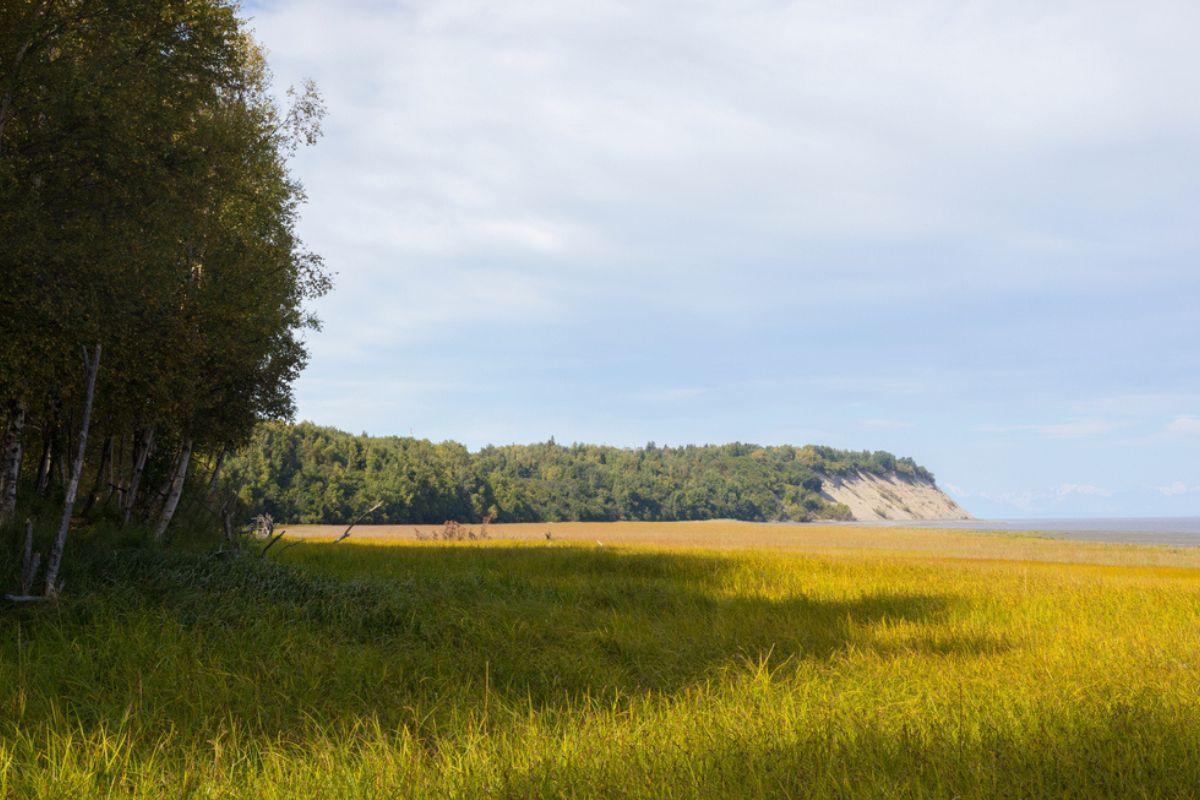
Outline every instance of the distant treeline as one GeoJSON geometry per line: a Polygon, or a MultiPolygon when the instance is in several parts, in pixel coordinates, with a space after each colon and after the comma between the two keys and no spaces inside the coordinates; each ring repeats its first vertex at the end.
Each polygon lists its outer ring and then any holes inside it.
{"type": "Polygon", "coordinates": [[[261,424],[248,447],[228,462],[228,478],[246,504],[292,523],[334,523],[347,521],[378,502],[383,502],[374,521],[393,523],[438,523],[446,520],[475,521],[488,517],[500,522],[576,520],[697,520],[721,518],[798,521],[849,518],[849,509],[821,497],[822,477],[855,473],[892,474],[932,482],[932,474],[911,460],[880,451],[847,451],[821,446],[761,446],[750,444],[626,448],[581,444],[566,446],[553,442],[487,447],[473,453],[457,442],[436,443],[412,438],[357,435],[308,423],[271,423],[261,424]]]}

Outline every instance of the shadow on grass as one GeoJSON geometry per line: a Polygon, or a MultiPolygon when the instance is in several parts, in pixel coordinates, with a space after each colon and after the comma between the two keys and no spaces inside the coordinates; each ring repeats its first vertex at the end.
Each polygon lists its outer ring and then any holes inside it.
{"type": "MultiPolygon", "coordinates": [[[[747,669],[829,660],[851,650],[886,658],[909,654],[974,657],[1002,651],[1004,642],[935,630],[957,601],[948,595],[880,591],[842,600],[796,594],[773,599],[736,590],[747,568],[731,557],[522,546],[416,547],[306,545],[287,552],[288,565],[248,558],[233,561],[141,551],[97,553],[76,563],[71,577],[80,594],[53,614],[24,615],[23,673],[35,682],[25,688],[27,721],[63,709],[83,724],[110,723],[134,712],[149,729],[203,732],[226,720],[273,737],[314,724],[325,727],[372,717],[386,726],[443,725],[445,718],[474,713],[488,696],[501,705],[556,712],[648,693],[669,695],[710,680],[734,680],[747,669]],[[881,643],[872,632],[879,623],[915,625],[917,635],[881,643]]],[[[0,654],[11,665],[18,658],[10,642],[0,654]]]]}

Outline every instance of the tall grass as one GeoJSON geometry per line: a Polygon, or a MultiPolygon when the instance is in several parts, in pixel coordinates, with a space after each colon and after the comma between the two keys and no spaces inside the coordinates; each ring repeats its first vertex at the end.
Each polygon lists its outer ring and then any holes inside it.
{"type": "Polygon", "coordinates": [[[1189,569],[1050,564],[853,554],[715,553],[498,543],[376,545],[307,543],[281,553],[281,563],[133,549],[82,548],[67,577],[74,594],[55,608],[8,610],[0,619],[0,797],[324,798],[335,797],[1189,797],[1200,789],[1200,573],[1189,569]]]}

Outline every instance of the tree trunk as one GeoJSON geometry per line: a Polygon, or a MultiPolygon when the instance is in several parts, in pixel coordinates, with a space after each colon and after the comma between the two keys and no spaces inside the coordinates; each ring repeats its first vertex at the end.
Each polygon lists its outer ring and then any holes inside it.
{"type": "Polygon", "coordinates": [[[59,484],[65,487],[69,481],[71,465],[68,460],[69,453],[71,452],[71,438],[69,429],[64,429],[64,439],[58,441],[55,450],[56,455],[55,457],[58,473],[58,480],[59,484]]]}
{"type": "Polygon", "coordinates": [[[87,517],[98,499],[103,489],[106,475],[109,471],[113,452],[113,436],[109,435],[105,440],[103,445],[100,463],[98,467],[91,491],[81,512],[81,516],[87,517]]]}
{"type": "Polygon", "coordinates": [[[230,507],[235,503],[232,497],[227,497],[220,507],[218,512],[222,525],[226,542],[232,547],[235,543],[235,538],[233,524],[233,512],[230,507]]]}
{"type": "Polygon", "coordinates": [[[48,421],[43,421],[43,447],[42,454],[39,464],[39,470],[35,488],[38,496],[44,496],[48,489],[52,470],[54,446],[52,430],[48,421]]]}
{"type": "Polygon", "coordinates": [[[32,592],[41,557],[40,553],[34,553],[33,548],[33,522],[27,519],[25,525],[25,533],[22,550],[22,557],[19,584],[19,595],[28,597],[32,592]]]}
{"type": "Polygon", "coordinates": [[[114,437],[112,457],[109,462],[104,493],[103,505],[107,506],[120,488],[117,483],[118,477],[123,468],[125,451],[124,437],[114,437]]]}
{"type": "Polygon", "coordinates": [[[69,479],[66,486],[62,514],[46,567],[45,596],[50,597],[56,596],[59,589],[57,578],[66,541],[78,486],[82,471],[90,422],[96,382],[101,356],[101,345],[97,342],[89,358],[85,349],[86,387],[83,412],[76,451],[69,479]]]}
{"type": "Polygon", "coordinates": [[[130,478],[124,499],[123,518],[122,525],[128,525],[133,509],[137,501],[139,486],[144,469],[153,445],[154,433],[154,427],[147,427],[139,434],[135,434],[134,452],[130,478]]]}
{"type": "Polygon", "coordinates": [[[170,468],[165,478],[158,489],[149,489],[146,494],[144,506],[142,513],[142,521],[148,524],[159,518],[169,496],[171,489],[174,484],[180,461],[179,457],[185,444],[181,443],[179,448],[170,460],[170,468]]]}
{"type": "Polygon", "coordinates": [[[205,502],[211,502],[215,495],[220,473],[226,453],[224,447],[219,453],[215,462],[205,494],[205,502]]]}
{"type": "Polygon", "coordinates": [[[0,527],[11,521],[15,513],[18,485],[22,456],[22,437],[26,413],[24,402],[19,400],[13,403],[6,430],[0,465],[0,483],[2,487],[0,494],[0,527]]]}
{"type": "Polygon", "coordinates": [[[192,438],[185,438],[159,519],[155,527],[154,536],[155,540],[161,541],[169,525],[177,507],[184,485],[192,447],[192,438]]]}

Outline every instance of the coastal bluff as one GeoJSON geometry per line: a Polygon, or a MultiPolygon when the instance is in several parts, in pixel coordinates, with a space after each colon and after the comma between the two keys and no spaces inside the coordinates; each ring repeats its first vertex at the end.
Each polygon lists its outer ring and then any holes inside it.
{"type": "Polygon", "coordinates": [[[849,508],[855,521],[903,520],[969,520],[971,516],[931,480],[894,473],[880,474],[859,471],[844,475],[822,475],[821,495],[829,502],[842,504],[849,508]]]}

